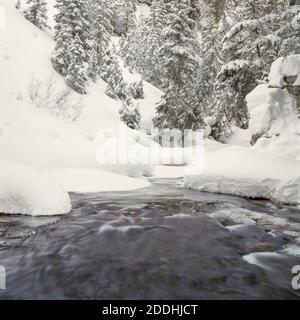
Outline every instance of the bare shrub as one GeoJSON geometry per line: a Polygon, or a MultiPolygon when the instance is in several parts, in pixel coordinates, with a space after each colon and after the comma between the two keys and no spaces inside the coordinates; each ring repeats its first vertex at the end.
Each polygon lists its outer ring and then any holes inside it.
{"type": "Polygon", "coordinates": [[[61,89],[57,89],[57,86],[55,86],[55,79],[54,74],[52,74],[44,81],[43,81],[36,77],[32,77],[32,78],[28,86],[28,95],[30,100],[37,108],[46,110],[53,115],[62,119],[66,121],[75,121],[80,114],[82,107],[81,101],[81,97],[77,94],[70,88],[66,85],[61,89]]]}

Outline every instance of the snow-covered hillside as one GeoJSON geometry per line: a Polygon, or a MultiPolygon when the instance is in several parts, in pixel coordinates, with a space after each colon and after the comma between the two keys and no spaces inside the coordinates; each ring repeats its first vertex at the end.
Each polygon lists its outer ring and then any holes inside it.
{"type": "MultiPolygon", "coordinates": [[[[106,84],[101,80],[89,86],[87,95],[82,97],[72,91],[72,99],[78,102],[80,99],[81,110],[80,115],[75,122],[71,121],[67,122],[60,117],[54,116],[55,110],[51,113],[47,108],[37,108],[30,97],[33,84],[41,83],[44,85],[51,78],[54,94],[67,90],[64,80],[54,72],[50,59],[54,44],[51,35],[40,30],[24,18],[20,11],[16,9],[14,1],[6,0],[0,0],[0,4],[4,9],[6,20],[6,27],[0,31],[0,67],[1,71],[0,78],[0,160],[21,164],[43,170],[70,168],[74,169],[81,168],[106,169],[127,175],[149,175],[150,166],[139,166],[138,170],[132,166],[99,165],[95,159],[100,145],[95,139],[99,130],[110,129],[116,130],[123,125],[119,118],[120,103],[104,94],[106,84]]],[[[160,91],[149,84],[145,84],[145,98],[141,103],[142,112],[144,116],[143,121],[148,124],[154,112],[155,104],[160,99],[160,91]]],[[[123,183],[118,186],[121,190],[138,186],[142,187],[148,184],[138,183],[133,179],[128,179],[127,184],[123,183]]],[[[105,190],[106,182],[110,191],[112,185],[108,180],[103,178],[101,182],[101,191],[105,190]]],[[[129,144],[135,144],[136,136],[129,138],[129,144]]],[[[1,202],[6,201],[2,191],[1,202]]],[[[97,177],[101,179],[101,170],[97,177]]],[[[73,180],[80,183],[80,178],[73,180]]],[[[70,185],[65,181],[64,186],[70,185]]],[[[74,176],[77,170],[73,170],[74,176]]],[[[71,107],[69,112],[73,113],[71,107]]],[[[122,180],[126,181],[126,176],[122,180]]],[[[118,189],[115,185],[113,189],[118,189]]],[[[89,186],[85,186],[90,190],[89,186]]]]}

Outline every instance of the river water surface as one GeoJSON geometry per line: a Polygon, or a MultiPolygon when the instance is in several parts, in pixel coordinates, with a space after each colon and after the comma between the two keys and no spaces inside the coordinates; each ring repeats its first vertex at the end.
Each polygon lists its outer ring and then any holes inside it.
{"type": "Polygon", "coordinates": [[[179,180],[153,180],[153,187],[133,192],[86,194],[72,194],[73,211],[65,217],[44,217],[38,218],[0,215],[0,264],[6,268],[7,276],[6,290],[0,290],[0,299],[300,299],[300,292],[292,288],[291,282],[293,277],[291,270],[294,265],[300,264],[300,211],[294,208],[282,207],[266,201],[249,201],[241,198],[203,193],[185,190],[181,185],[179,180]]]}

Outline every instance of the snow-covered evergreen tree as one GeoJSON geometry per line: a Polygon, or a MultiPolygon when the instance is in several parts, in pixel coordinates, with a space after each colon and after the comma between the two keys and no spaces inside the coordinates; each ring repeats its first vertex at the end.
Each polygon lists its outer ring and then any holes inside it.
{"type": "Polygon", "coordinates": [[[275,0],[271,1],[261,0],[240,0],[232,13],[234,22],[232,28],[225,36],[223,40],[223,48],[225,56],[228,62],[238,59],[249,61],[251,69],[250,71],[254,73],[257,79],[262,78],[269,70],[271,64],[278,56],[278,52],[274,38],[280,16],[286,4],[286,0],[275,0]]]}
{"type": "Polygon", "coordinates": [[[79,35],[77,33],[69,49],[70,60],[67,72],[66,80],[69,86],[74,90],[80,94],[86,94],[86,86],[88,81],[88,77],[87,73],[88,65],[86,61],[87,60],[86,56],[87,56],[84,45],[81,40],[79,35]]]}
{"type": "Polygon", "coordinates": [[[167,23],[166,16],[167,18],[167,6],[163,0],[154,0],[151,5],[150,9],[150,13],[149,17],[146,22],[146,27],[148,31],[148,35],[144,44],[145,51],[143,55],[144,61],[143,74],[146,80],[160,87],[164,86],[163,85],[162,80],[163,75],[162,72],[163,63],[163,59],[160,54],[160,49],[163,44],[163,32],[166,27],[167,23]]]}
{"type": "Polygon", "coordinates": [[[88,8],[88,2],[84,0],[57,0],[55,7],[57,9],[57,13],[55,16],[55,34],[54,38],[56,43],[54,52],[52,58],[53,65],[56,71],[65,76],[67,76],[67,71],[70,70],[69,66],[71,62],[71,56],[69,51],[72,44],[77,35],[80,39],[85,52],[85,62],[88,62],[90,53],[90,40],[91,36],[89,19],[88,8]]]}
{"type": "Polygon", "coordinates": [[[215,124],[212,129],[212,135],[217,141],[225,142],[227,137],[231,136],[232,130],[232,126],[235,125],[241,128],[246,129],[248,125],[249,115],[246,103],[246,97],[249,92],[248,83],[253,81],[251,73],[247,72],[250,68],[249,63],[245,60],[236,60],[223,66],[217,76],[214,87],[215,97],[214,101],[216,118],[215,124]]]}
{"type": "Polygon", "coordinates": [[[94,80],[99,76],[101,65],[103,63],[103,59],[109,45],[109,42],[112,31],[111,19],[113,14],[110,8],[109,4],[109,0],[93,0],[90,5],[91,36],[92,39],[91,44],[90,67],[89,68],[90,77],[94,80]]]}
{"type": "Polygon", "coordinates": [[[165,59],[165,63],[164,67],[167,75],[167,84],[166,91],[160,103],[157,108],[157,113],[154,121],[156,126],[160,129],[177,129],[181,130],[188,129],[198,129],[202,127],[203,123],[201,116],[194,110],[193,106],[190,102],[190,90],[193,88],[194,76],[199,64],[197,57],[198,44],[195,31],[195,22],[191,17],[191,11],[192,9],[190,0],[173,0],[171,3],[171,12],[168,17],[170,22],[169,26],[166,31],[164,37],[165,44],[161,48],[160,53],[165,59]]]}
{"type": "Polygon", "coordinates": [[[205,124],[199,107],[191,105],[187,99],[180,95],[178,95],[174,92],[172,87],[169,88],[163,96],[157,108],[157,113],[154,119],[155,128],[156,127],[159,129],[178,129],[182,131],[186,129],[191,130],[196,130],[204,128],[205,124]]]}
{"type": "Polygon", "coordinates": [[[206,109],[206,113],[209,114],[212,110],[211,103],[212,105],[213,90],[217,73],[223,62],[221,38],[228,26],[228,22],[224,10],[222,16],[220,6],[220,1],[216,0],[212,0],[207,3],[202,3],[199,27],[199,32],[201,36],[201,46],[199,52],[201,60],[201,64],[197,76],[196,90],[195,99],[198,100],[203,109],[206,109]]]}
{"type": "Polygon", "coordinates": [[[114,13],[113,25],[114,29],[115,32],[120,35],[125,35],[129,32],[135,28],[136,22],[136,4],[137,6],[136,0],[115,0],[113,1],[112,2],[111,7],[114,13]]]}
{"type": "Polygon", "coordinates": [[[287,56],[293,54],[300,54],[300,6],[291,6],[286,9],[281,16],[280,22],[280,26],[277,31],[276,35],[280,38],[280,47],[279,56],[287,56]]]}
{"type": "Polygon", "coordinates": [[[24,13],[25,18],[28,20],[40,29],[42,30],[50,27],[48,27],[47,5],[46,0],[27,0],[27,4],[28,6],[24,13]]]}
{"type": "Polygon", "coordinates": [[[168,21],[167,18],[167,5],[164,0],[155,0],[151,3],[149,16],[145,17],[141,16],[136,23],[136,27],[127,33],[127,35],[122,37],[120,43],[120,53],[125,62],[126,66],[128,66],[130,70],[134,70],[142,75],[145,80],[158,87],[162,88],[165,83],[163,83],[163,61],[164,57],[158,54],[163,43],[163,32],[166,27],[168,21]]]}
{"type": "Polygon", "coordinates": [[[122,35],[120,42],[120,54],[124,61],[126,65],[131,70],[135,70],[142,74],[143,74],[144,63],[145,57],[145,43],[148,37],[148,31],[144,19],[140,19],[136,24],[136,28],[127,33],[127,35],[122,35]]]}
{"type": "Polygon", "coordinates": [[[262,80],[268,73],[271,63],[277,58],[279,53],[278,38],[276,35],[276,29],[278,28],[280,16],[286,5],[286,0],[275,0],[271,1],[259,0],[241,0],[238,2],[234,2],[229,13],[232,22],[232,26],[223,39],[223,45],[222,58],[224,62],[220,72],[218,74],[214,88],[214,97],[213,104],[215,108],[216,117],[217,121],[212,133],[216,139],[223,140],[230,133],[232,124],[242,128],[247,128],[249,117],[246,102],[246,97],[257,84],[257,80],[262,80]]]}
{"type": "Polygon", "coordinates": [[[121,68],[117,57],[115,48],[112,46],[106,53],[103,59],[103,63],[102,63],[100,72],[100,76],[103,80],[107,82],[106,94],[112,98],[117,99],[125,100],[129,92],[127,83],[125,82],[121,68]]]}
{"type": "Polygon", "coordinates": [[[141,80],[133,82],[129,85],[129,87],[130,93],[134,100],[135,99],[144,99],[144,90],[143,81],[141,78],[141,80]]]}
{"type": "Polygon", "coordinates": [[[130,93],[124,101],[123,100],[122,106],[119,112],[121,120],[130,128],[133,129],[139,129],[141,117],[139,109],[139,105],[133,101],[132,96],[131,98],[130,93]]]}

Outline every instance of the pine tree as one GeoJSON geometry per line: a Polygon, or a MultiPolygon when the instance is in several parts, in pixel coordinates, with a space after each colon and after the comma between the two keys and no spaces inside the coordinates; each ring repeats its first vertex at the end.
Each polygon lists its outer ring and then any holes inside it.
{"type": "Polygon", "coordinates": [[[172,87],[167,90],[159,104],[156,115],[154,119],[154,125],[159,129],[178,129],[182,131],[186,130],[194,130],[203,129],[205,125],[201,112],[198,106],[193,106],[185,99],[180,95],[175,94],[172,87]]]}
{"type": "Polygon", "coordinates": [[[139,110],[139,105],[134,103],[132,97],[129,95],[127,95],[127,98],[123,101],[122,106],[119,112],[121,120],[130,128],[133,129],[138,129],[140,125],[141,116],[139,110]]]}
{"type": "Polygon", "coordinates": [[[274,38],[272,35],[274,35],[277,27],[280,15],[287,1],[283,0],[275,0],[271,1],[259,0],[240,0],[235,8],[233,13],[234,23],[231,29],[226,35],[223,40],[223,48],[225,56],[228,62],[238,59],[247,60],[250,64],[251,68],[257,79],[261,79],[269,70],[271,64],[278,56],[278,51],[275,45],[274,38]]]}
{"type": "Polygon", "coordinates": [[[49,27],[47,23],[48,22],[47,11],[47,5],[45,0],[27,0],[27,4],[28,6],[27,10],[24,11],[24,15],[27,20],[28,20],[40,29],[43,30],[49,27]]]}
{"type": "Polygon", "coordinates": [[[120,53],[126,65],[130,70],[135,71],[141,74],[145,80],[158,87],[162,88],[165,83],[163,83],[163,57],[158,54],[163,43],[163,32],[167,24],[167,6],[163,0],[155,0],[151,3],[149,16],[145,17],[141,16],[136,23],[136,27],[131,29],[125,36],[123,35],[120,42],[120,53]]]}
{"type": "Polygon", "coordinates": [[[216,77],[223,62],[221,38],[225,31],[227,26],[224,11],[222,16],[221,12],[220,3],[224,3],[217,0],[213,0],[205,4],[203,3],[201,7],[201,13],[199,25],[199,30],[201,37],[201,46],[199,52],[201,60],[201,64],[198,70],[195,97],[195,101],[199,102],[200,107],[207,115],[211,115],[213,108],[212,104],[213,98],[213,91],[216,77]]]}
{"type": "Polygon", "coordinates": [[[86,94],[86,85],[88,81],[87,70],[88,64],[87,66],[85,48],[78,34],[77,33],[69,49],[70,57],[70,61],[67,72],[66,80],[69,86],[79,94],[86,94]]]}
{"type": "Polygon", "coordinates": [[[160,103],[157,108],[157,113],[154,122],[157,128],[162,129],[177,129],[181,130],[190,129],[198,129],[202,127],[203,123],[201,116],[194,109],[189,99],[190,95],[190,91],[193,86],[194,76],[198,66],[198,60],[196,54],[198,47],[195,31],[195,21],[189,17],[192,9],[190,1],[186,0],[173,0],[171,3],[172,10],[169,16],[170,25],[166,31],[164,39],[165,43],[161,48],[160,53],[166,59],[164,67],[168,76],[167,81],[168,85],[160,103]]]}
{"type": "Polygon", "coordinates": [[[142,80],[132,82],[129,86],[129,90],[131,95],[133,99],[144,99],[144,91],[143,80],[141,79],[142,80]]]}
{"type": "Polygon", "coordinates": [[[136,0],[114,0],[111,5],[114,13],[113,26],[115,32],[120,35],[125,35],[129,32],[135,28],[136,22],[136,0]]]}
{"type": "Polygon", "coordinates": [[[212,131],[212,135],[218,140],[223,141],[231,132],[231,126],[236,125],[241,128],[247,128],[249,119],[246,101],[247,94],[251,92],[257,84],[257,80],[262,80],[267,74],[271,64],[278,56],[279,52],[275,33],[279,23],[279,19],[286,2],[285,0],[275,0],[271,1],[259,0],[241,0],[238,2],[234,2],[229,14],[232,21],[232,26],[223,39],[223,46],[222,57],[224,61],[221,70],[217,76],[213,91],[214,93],[214,98],[213,102],[215,115],[217,121],[212,131]]]}
{"type": "Polygon", "coordinates": [[[147,27],[144,20],[140,19],[137,23],[136,28],[128,32],[126,36],[124,34],[121,38],[120,43],[120,54],[124,61],[126,66],[131,70],[134,70],[142,74],[143,74],[143,70],[145,57],[145,46],[148,36],[148,32],[147,27]]]}
{"type": "Polygon", "coordinates": [[[88,10],[88,2],[84,0],[57,0],[55,7],[58,11],[55,17],[55,37],[54,37],[56,44],[52,59],[52,64],[56,71],[65,76],[67,76],[67,70],[69,70],[69,66],[71,61],[71,57],[69,51],[70,47],[73,43],[74,39],[76,35],[80,38],[85,52],[85,62],[89,62],[90,48],[90,28],[88,10]]]}
{"type": "Polygon", "coordinates": [[[248,125],[249,115],[246,103],[246,97],[249,92],[248,83],[253,81],[252,77],[253,75],[247,71],[250,67],[249,63],[244,60],[237,60],[223,66],[217,76],[214,87],[215,97],[213,103],[215,106],[216,118],[216,122],[212,129],[211,135],[217,140],[223,142],[232,134],[232,126],[235,125],[241,128],[246,129],[248,125]]]}
{"type": "Polygon", "coordinates": [[[99,75],[102,62],[109,45],[110,38],[112,31],[111,19],[113,14],[111,10],[109,5],[109,1],[105,0],[95,0],[91,2],[90,9],[91,33],[91,39],[92,37],[91,46],[90,67],[89,69],[90,77],[95,81],[99,75]]]}
{"type": "Polygon", "coordinates": [[[163,32],[166,26],[167,22],[166,18],[167,14],[167,9],[166,5],[163,0],[154,0],[151,5],[149,18],[146,22],[146,27],[148,31],[148,35],[145,42],[143,47],[145,51],[143,55],[144,59],[143,68],[143,74],[146,80],[157,86],[162,87],[163,85],[162,81],[163,76],[162,71],[163,63],[162,58],[159,54],[161,48],[163,44],[162,38],[163,36],[163,32]]]}
{"type": "Polygon", "coordinates": [[[128,1],[123,1],[123,7],[121,11],[121,20],[123,21],[124,27],[124,33],[126,34],[131,30],[135,28],[136,22],[136,18],[135,14],[136,8],[136,0],[126,0],[128,1]]]}
{"type": "Polygon", "coordinates": [[[106,53],[103,59],[103,63],[100,72],[100,76],[103,80],[107,82],[106,94],[112,98],[117,99],[125,100],[128,94],[129,89],[127,84],[124,79],[122,71],[114,47],[111,47],[106,53]]]}
{"type": "Polygon", "coordinates": [[[294,54],[300,54],[300,8],[296,6],[292,6],[287,8],[283,13],[280,18],[280,25],[278,29],[276,34],[280,39],[280,47],[279,56],[286,56],[294,54]]]}

